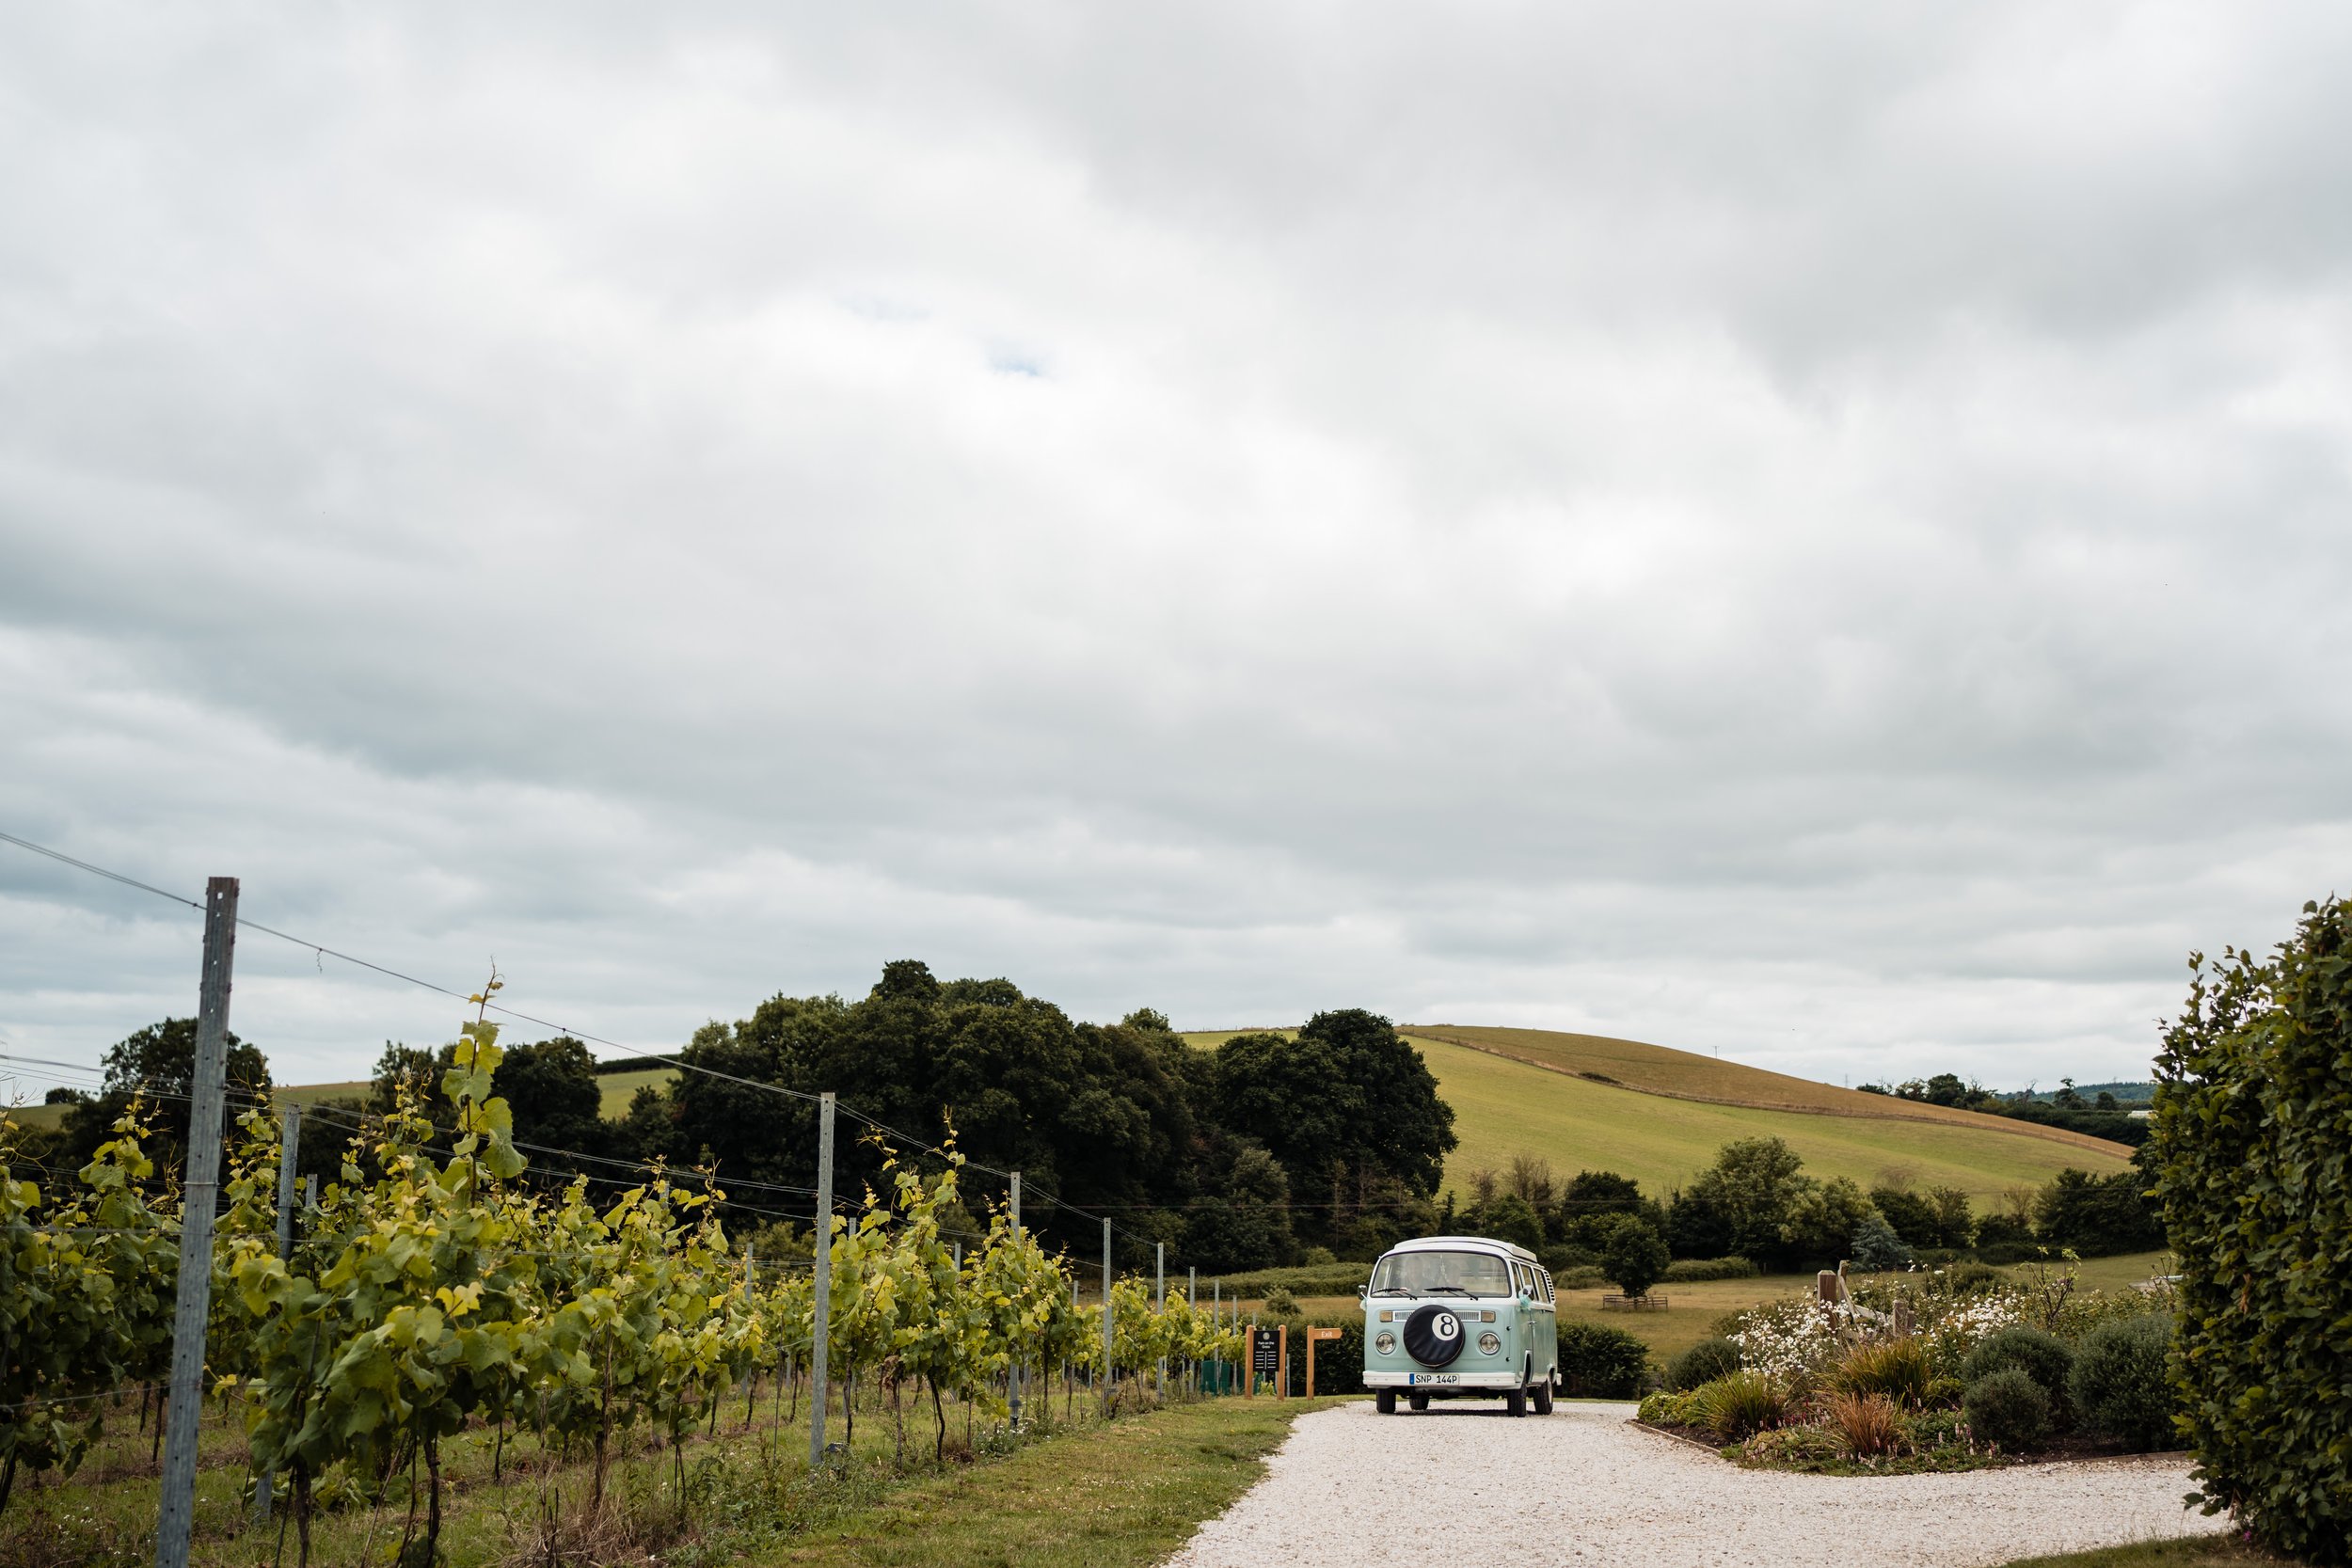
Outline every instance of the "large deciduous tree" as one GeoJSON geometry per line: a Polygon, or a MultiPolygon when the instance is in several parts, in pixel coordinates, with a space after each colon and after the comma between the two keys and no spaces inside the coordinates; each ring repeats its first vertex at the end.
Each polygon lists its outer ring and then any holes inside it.
{"type": "Polygon", "coordinates": [[[1292,1039],[1271,1032],[1236,1035],[1217,1049],[1215,1100],[1224,1125],[1261,1143],[1283,1164],[1295,1191],[1344,1193],[1359,1170],[1386,1175],[1421,1198],[1436,1194],[1446,1156],[1457,1144],[1452,1115],[1419,1052],[1399,1037],[1389,1020],[1359,1008],[1316,1014],[1292,1039]]]}

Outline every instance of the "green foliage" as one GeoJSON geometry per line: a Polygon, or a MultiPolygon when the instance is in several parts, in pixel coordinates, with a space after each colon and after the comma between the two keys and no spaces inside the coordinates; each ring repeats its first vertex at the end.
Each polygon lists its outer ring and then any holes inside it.
{"type": "Polygon", "coordinates": [[[1857,1183],[1842,1176],[1822,1183],[1806,1180],[1796,1187],[1779,1229],[1784,1264],[1829,1267],[1849,1256],[1857,1234],[1876,1213],[1857,1183]]]}
{"type": "Polygon", "coordinates": [[[1831,1370],[1830,1382],[1835,1388],[1854,1396],[1883,1396],[1904,1408],[1917,1409],[1927,1402],[1933,1375],[1927,1345],[1915,1336],[1864,1342],[1851,1349],[1831,1370]]]}
{"type": "Polygon", "coordinates": [[[2151,1250],[2166,1244],[2162,1217],[2143,1194],[2150,1182],[2137,1167],[2101,1179],[2075,1169],[2064,1170],[2042,1188],[2035,1200],[2035,1227],[2041,1242],[2055,1248],[2068,1248],[2084,1257],[2151,1250]]]}
{"type": "Polygon", "coordinates": [[[1739,1370],[1742,1362],[1739,1347],[1727,1338],[1716,1337],[1700,1340],[1676,1357],[1667,1367],[1664,1375],[1665,1388],[1678,1392],[1688,1391],[1739,1370]]]}
{"type": "Polygon", "coordinates": [[[154,1168],[142,1148],[141,1104],[133,1099],[80,1172],[78,1192],[45,1206],[38,1184],[14,1175],[17,1126],[0,1114],[0,1508],[4,1508],[20,1471],[74,1470],[94,1433],[102,1406],[90,1397],[121,1384],[151,1379],[169,1358],[168,1331],[177,1270],[176,1213],[150,1206],[141,1193],[154,1168]]]}
{"type": "Polygon", "coordinates": [[[2007,1277],[1996,1267],[1979,1261],[1965,1260],[1951,1265],[1938,1272],[1935,1282],[1938,1289],[1947,1294],[1955,1296],[1978,1294],[2003,1287],[2007,1277]]]}
{"type": "Polygon", "coordinates": [[[1368,1172],[1385,1174],[1420,1197],[1436,1194],[1446,1156],[1456,1145],[1453,1111],[1438,1095],[1436,1082],[1417,1050],[1400,1037],[1387,1019],[1358,1009],[1316,1014],[1292,1037],[1267,1033],[1236,1035],[1218,1047],[1215,1056],[1216,1108],[1224,1126],[1261,1143],[1296,1180],[1318,1187],[1368,1172]]]}
{"type": "Polygon", "coordinates": [[[1643,1297],[1665,1272],[1671,1260],[1665,1242],[1652,1227],[1633,1215],[1618,1215],[1603,1247],[1602,1265],[1606,1275],[1628,1297],[1643,1297]]]}
{"type": "Polygon", "coordinates": [[[1702,1282],[1758,1276],[1761,1271],[1754,1260],[1743,1257],[1735,1256],[1722,1259],[1680,1259],[1670,1262],[1661,1277],[1665,1283],[1702,1282]]]}
{"type": "Polygon", "coordinates": [[[2174,1397],[2168,1368],[2173,1323],[2169,1314],[2150,1313],[2099,1324],[2081,1341],[2071,1375],[2069,1395],[2089,1429],[2121,1439],[2137,1451],[2170,1448],[2174,1441],[2174,1397]]]}
{"type": "Polygon", "coordinates": [[[2052,1401],[2044,1386],[2022,1367],[2007,1367],[1970,1381],[1963,1403],[1969,1428],[1979,1439],[1995,1444],[2010,1452],[2029,1451],[2042,1446],[2052,1427],[2052,1401]]]}
{"type": "Polygon", "coordinates": [[[1515,1243],[1533,1252],[1543,1244],[1544,1235],[1542,1222],[1529,1201],[1518,1194],[1505,1191],[1464,1218],[1465,1223],[1474,1233],[1515,1243]]]}
{"type": "Polygon", "coordinates": [[[1646,1395],[1641,1402],[1636,1413],[1638,1420],[1657,1426],[1686,1426],[1698,1424],[1695,1390],[1701,1384],[1687,1389],[1661,1389],[1646,1395]]]}
{"type": "Polygon", "coordinates": [[[1878,1212],[1874,1208],[1864,1214],[1851,1238],[1851,1257],[1856,1267],[1867,1272],[1887,1272],[1904,1267],[1912,1261],[1912,1249],[1878,1212]]]}
{"type": "Polygon", "coordinates": [[[2074,1356],[2063,1340],[2043,1330],[2020,1325],[2003,1328],[1978,1344],[1967,1355],[1963,1365],[1963,1376],[1971,1386],[1993,1373],[2012,1370],[2023,1371],[2043,1391],[2048,1402],[2046,1417],[2063,1426],[2071,1420],[2068,1390],[2074,1356]]]}
{"type": "MultiPolygon", "coordinates": [[[[1299,1296],[1342,1295],[1356,1293],[1368,1283],[1371,1265],[1361,1262],[1343,1262],[1319,1266],[1300,1265],[1283,1268],[1272,1268],[1218,1276],[1216,1283],[1223,1300],[1261,1298],[1279,1287],[1299,1296]]],[[[1210,1289],[1211,1281],[1203,1277],[1200,1287],[1205,1293],[1210,1289]]]]}
{"type": "Polygon", "coordinates": [[[2265,961],[2232,948],[2216,965],[2196,955],[2190,996],[2162,1052],[2150,1167],[2180,1264],[2180,1344],[2175,1365],[2207,1507],[2228,1508],[2263,1541],[2300,1558],[2336,1564],[2352,1559],[2352,1400],[2345,1399],[2345,1303],[2352,1300],[2352,905],[2333,898],[2306,906],[2296,934],[2265,961]]]}
{"type": "Polygon", "coordinates": [[[1753,1370],[1740,1370],[1712,1381],[1694,1391],[1692,1409],[1698,1421],[1727,1441],[1737,1441],[1783,1423],[1788,1412],[1788,1393],[1775,1379],[1753,1370]]]}
{"type": "MultiPolygon", "coordinates": [[[[104,1085],[97,1096],[82,1098],[69,1108],[48,1163],[53,1171],[73,1171],[94,1157],[99,1147],[112,1139],[124,1115],[151,1104],[184,1105],[193,1089],[197,1022],[193,1018],[168,1019],[141,1029],[107,1049],[103,1057],[104,1085]]],[[[273,1084],[263,1053],[230,1033],[226,1037],[226,1081],[230,1093],[222,1125],[224,1136],[231,1129],[237,1104],[267,1094],[273,1084]]],[[[159,1171],[172,1171],[183,1164],[185,1117],[175,1127],[167,1117],[144,1126],[142,1140],[146,1154],[159,1171]]]]}
{"type": "Polygon", "coordinates": [[[1634,1399],[1642,1393],[1651,1372],[1647,1344],[1637,1336],[1609,1325],[1563,1320],[1557,1323],[1556,1338],[1562,1389],[1570,1395],[1608,1399],[1634,1399]]]}
{"type": "Polygon", "coordinates": [[[1701,1174],[1675,1204],[1676,1222],[1686,1237],[1708,1230],[1708,1252],[1737,1252],[1763,1263],[1777,1260],[1784,1252],[1783,1227],[1799,1197],[1813,1183],[1800,1175],[1802,1161],[1785,1141],[1773,1135],[1738,1140],[1724,1146],[1710,1168],[1701,1174]]]}

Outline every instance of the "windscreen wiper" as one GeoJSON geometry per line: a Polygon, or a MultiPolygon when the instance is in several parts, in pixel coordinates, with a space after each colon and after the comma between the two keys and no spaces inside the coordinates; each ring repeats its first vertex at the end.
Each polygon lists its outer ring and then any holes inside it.
{"type": "Polygon", "coordinates": [[[1448,1291],[1473,1299],[1477,1299],[1477,1292],[1456,1285],[1447,1284],[1426,1286],[1422,1293],[1435,1293],[1442,1291],[1448,1291]]]}

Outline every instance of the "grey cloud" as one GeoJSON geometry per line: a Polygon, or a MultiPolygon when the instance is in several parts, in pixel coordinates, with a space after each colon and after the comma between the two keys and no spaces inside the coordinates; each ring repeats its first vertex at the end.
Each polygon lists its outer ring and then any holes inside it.
{"type": "MultiPolygon", "coordinates": [[[[1788,7],[1655,10],[1203,8],[1160,16],[1042,7],[787,18],[753,7],[677,18],[628,8],[154,19],[94,8],[14,19],[0,74],[0,809],[10,829],[184,886],[229,868],[284,923],[469,986],[494,952],[525,994],[599,1032],[661,1045],[775,989],[856,990],[888,957],[1010,975],[1099,1017],[1149,1002],[1201,1025],[1270,1021],[1360,1001],[1406,1016],[1593,1026],[1812,1070],[2136,1071],[2189,947],[2274,937],[2346,863],[2344,632],[2352,388],[2342,19],[2328,8],[1788,7]]],[[[84,1058],[179,994],[186,932],[39,868],[0,861],[0,1035],[84,1058]]],[[[335,1077],[384,1037],[446,1032],[445,1006],[257,950],[252,1034],[335,1077]]]]}

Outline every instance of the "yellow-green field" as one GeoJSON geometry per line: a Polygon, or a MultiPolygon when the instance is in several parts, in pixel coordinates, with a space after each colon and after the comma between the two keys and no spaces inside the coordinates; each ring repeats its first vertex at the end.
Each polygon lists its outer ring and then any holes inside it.
{"type": "MultiPolygon", "coordinates": [[[[1632,1176],[1653,1196],[1687,1181],[1732,1139],[1770,1134],[1785,1138],[1815,1177],[1849,1177],[1867,1186],[1899,1171],[1918,1185],[1952,1185],[1968,1193],[1980,1208],[2013,1185],[2041,1183],[2069,1165],[2104,1175],[2125,1167],[2130,1151],[2119,1145],[1998,1117],[1887,1100],[1650,1045],[1541,1031],[1415,1028],[1407,1032],[1454,1110],[1459,1147],[1448,1163],[1446,1180],[1459,1192],[1472,1170],[1503,1168],[1520,1152],[1542,1157],[1564,1178],[1589,1167],[1632,1176]],[[1618,1083],[1596,1082],[1587,1072],[1605,1073],[1618,1083]],[[1757,1102],[1723,1103],[1746,1094],[1757,1102]]],[[[1234,1031],[1186,1033],[1189,1042],[1210,1050],[1234,1031]]]]}
{"type": "Polygon", "coordinates": [[[600,1116],[610,1119],[618,1119],[627,1114],[637,1090],[642,1086],[665,1084],[676,1075],[676,1069],[662,1067],[601,1074],[599,1078],[601,1092],[600,1116]]]}
{"type": "Polygon", "coordinates": [[[1901,1171],[1919,1185],[1952,1185],[1969,1193],[1979,1208],[2013,1184],[2039,1184],[2069,1165],[2104,1175],[2126,1167],[2129,1152],[2116,1145],[2074,1146],[2009,1132],[1996,1124],[1991,1128],[1727,1105],[1641,1093],[1530,1066],[1422,1037],[1415,1037],[1445,1099],[1454,1108],[1460,1145],[1448,1164],[1448,1180],[1459,1189],[1470,1170],[1503,1167],[1521,1151],[1542,1156],[1564,1177],[1583,1168],[1609,1169],[1635,1178],[1653,1196],[1686,1181],[1733,1139],[1769,1134],[1786,1139],[1814,1177],[1849,1177],[1868,1187],[1889,1172],[1901,1171]]]}

